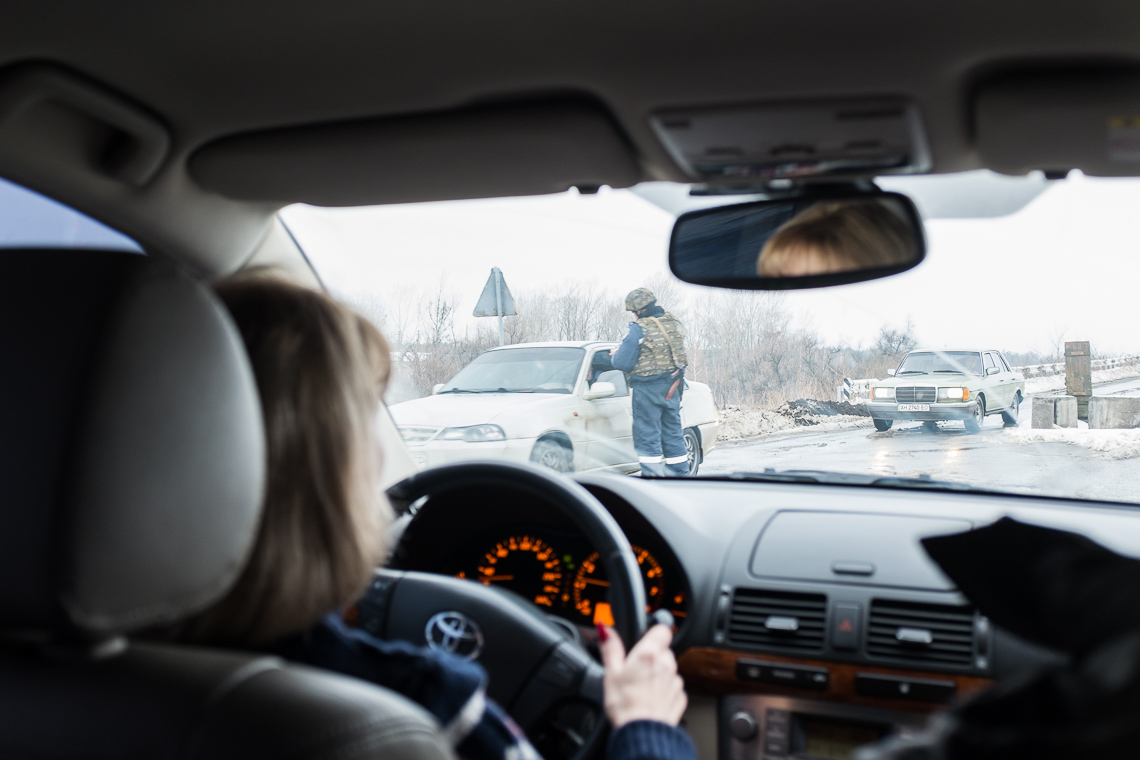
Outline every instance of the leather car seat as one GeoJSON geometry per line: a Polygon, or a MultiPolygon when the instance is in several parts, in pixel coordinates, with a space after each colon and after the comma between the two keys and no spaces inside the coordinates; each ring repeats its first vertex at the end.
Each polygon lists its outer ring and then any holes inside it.
{"type": "Polygon", "coordinates": [[[369,684],[261,655],[130,640],[130,633],[156,629],[198,612],[219,598],[235,579],[254,538],[264,477],[264,436],[254,380],[237,330],[209,289],[171,264],[126,252],[28,250],[0,252],[5,293],[0,300],[0,511],[0,756],[47,758],[384,758],[388,760],[450,760],[452,753],[429,714],[401,697],[369,684]]]}

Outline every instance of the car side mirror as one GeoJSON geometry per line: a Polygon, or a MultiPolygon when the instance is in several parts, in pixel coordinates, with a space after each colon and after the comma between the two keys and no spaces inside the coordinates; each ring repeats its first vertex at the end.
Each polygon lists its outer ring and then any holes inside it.
{"type": "Polygon", "coordinates": [[[1001,370],[996,367],[990,367],[986,369],[985,373],[987,376],[999,373],[1001,370]]]}
{"type": "Polygon", "coordinates": [[[437,394],[444,388],[445,384],[443,383],[438,383],[433,386],[432,393],[433,395],[437,394]]]}
{"type": "Polygon", "coordinates": [[[886,370],[886,374],[891,377],[895,376],[896,372],[896,368],[890,368],[886,370]]]}
{"type": "Polygon", "coordinates": [[[612,382],[596,382],[591,385],[583,397],[587,400],[593,400],[610,397],[616,395],[616,387],[612,382]]]}

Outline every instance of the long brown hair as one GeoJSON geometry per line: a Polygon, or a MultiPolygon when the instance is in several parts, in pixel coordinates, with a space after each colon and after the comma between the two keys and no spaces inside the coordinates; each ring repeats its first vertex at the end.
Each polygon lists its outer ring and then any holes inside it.
{"type": "Polygon", "coordinates": [[[306,629],[326,614],[357,599],[383,556],[383,534],[390,512],[376,481],[380,463],[373,427],[390,366],[388,348],[381,334],[365,319],[328,296],[263,271],[234,276],[215,286],[240,330],[256,376],[267,438],[267,484],[257,540],[239,580],[223,599],[183,629],[192,641],[231,646],[257,646],[306,629]]]}
{"type": "Polygon", "coordinates": [[[900,217],[876,200],[818,202],[782,225],[763,247],[757,262],[757,273],[762,277],[784,277],[789,267],[814,259],[822,274],[900,265],[912,258],[915,248],[914,236],[900,217]]]}

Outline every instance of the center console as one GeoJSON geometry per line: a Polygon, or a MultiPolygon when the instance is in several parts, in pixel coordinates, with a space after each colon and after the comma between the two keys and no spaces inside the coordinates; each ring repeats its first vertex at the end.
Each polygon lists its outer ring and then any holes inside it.
{"type": "Polygon", "coordinates": [[[748,695],[728,695],[721,700],[720,724],[723,730],[720,746],[726,750],[723,760],[846,760],[858,746],[874,742],[890,734],[904,734],[922,726],[925,715],[907,712],[778,696],[748,695]]]}

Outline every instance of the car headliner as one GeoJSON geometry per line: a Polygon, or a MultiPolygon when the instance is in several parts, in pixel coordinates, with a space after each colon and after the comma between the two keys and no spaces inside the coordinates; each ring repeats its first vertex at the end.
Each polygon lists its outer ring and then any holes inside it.
{"type": "MultiPolygon", "coordinates": [[[[172,152],[156,179],[130,192],[77,181],[39,169],[35,161],[5,150],[0,129],[0,174],[63,200],[133,235],[146,245],[186,258],[208,274],[231,270],[246,260],[265,236],[276,208],[294,197],[259,203],[227,199],[198,185],[186,169],[190,155],[213,140],[256,130],[437,112],[493,101],[525,102],[568,93],[589,98],[610,114],[628,145],[640,180],[686,180],[649,129],[647,116],[658,108],[859,96],[903,96],[919,104],[938,173],[981,167],[972,139],[968,97],[977,83],[996,71],[1031,67],[1140,62],[1140,4],[1085,0],[1044,5],[1026,0],[930,4],[908,0],[772,2],[740,0],[696,4],[674,0],[652,3],[527,3],[493,0],[480,3],[248,2],[149,2],[117,0],[94,3],[35,2],[7,4],[0,11],[0,69],[28,62],[49,62],[79,72],[151,112],[167,125],[173,138],[172,152]]],[[[454,170],[466,196],[476,196],[481,182],[499,191],[490,177],[464,176],[461,165],[454,170]]]]}

